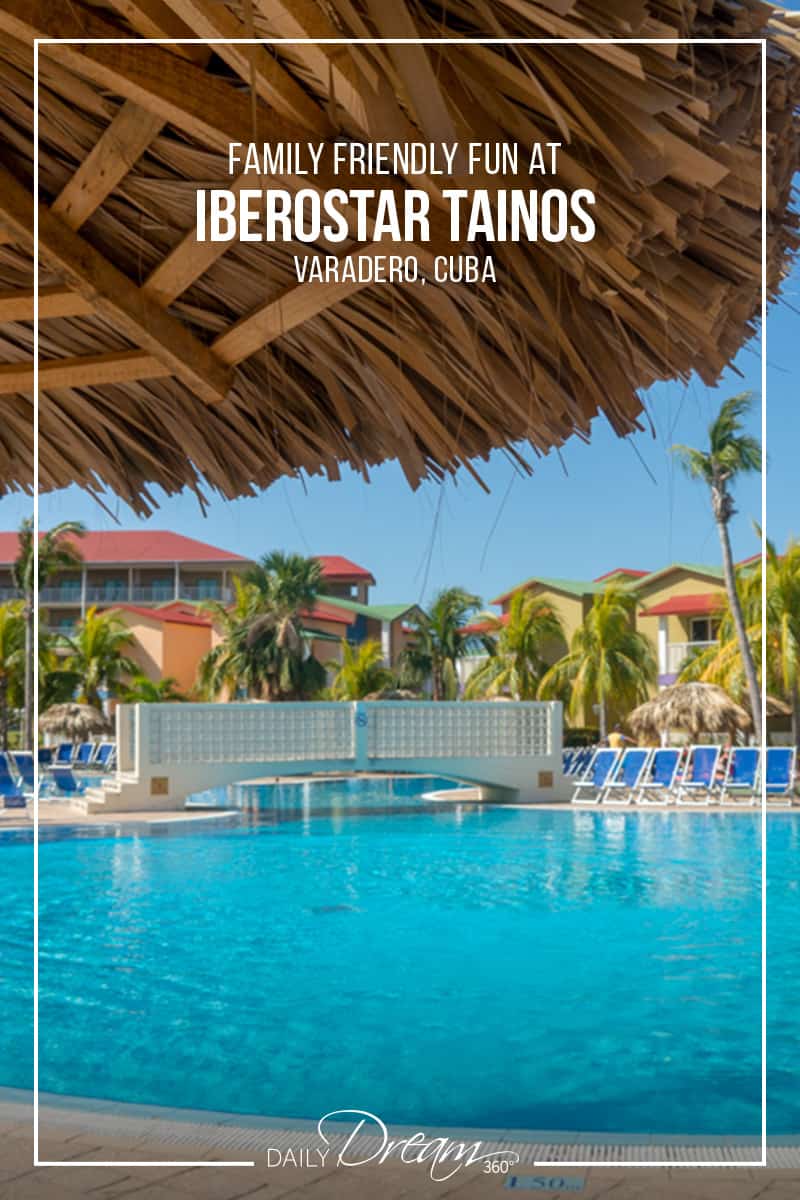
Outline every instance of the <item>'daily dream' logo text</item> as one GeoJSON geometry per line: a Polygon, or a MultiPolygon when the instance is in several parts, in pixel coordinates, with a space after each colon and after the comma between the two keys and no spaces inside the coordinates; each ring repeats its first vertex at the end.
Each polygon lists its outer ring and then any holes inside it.
{"type": "Polygon", "coordinates": [[[436,1182],[446,1182],[465,1167],[482,1164],[485,1172],[505,1171],[519,1161],[519,1154],[509,1150],[482,1151],[482,1141],[456,1141],[443,1136],[431,1137],[420,1131],[407,1136],[391,1138],[387,1127],[379,1117],[365,1110],[343,1110],[331,1111],[319,1119],[317,1130],[323,1146],[318,1148],[304,1147],[298,1150],[269,1148],[267,1152],[267,1167],[357,1167],[373,1163],[382,1164],[391,1156],[406,1164],[429,1164],[430,1178],[436,1182]]]}

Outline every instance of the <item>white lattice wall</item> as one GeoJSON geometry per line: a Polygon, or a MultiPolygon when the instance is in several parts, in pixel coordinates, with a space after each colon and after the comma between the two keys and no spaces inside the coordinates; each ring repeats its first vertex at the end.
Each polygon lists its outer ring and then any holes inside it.
{"type": "Polygon", "coordinates": [[[165,705],[147,706],[146,713],[148,760],[153,767],[182,763],[238,763],[352,759],[354,755],[354,731],[352,705],[346,704],[288,704],[257,704],[165,705]]]}
{"type": "Polygon", "coordinates": [[[526,801],[557,799],[562,785],[560,705],[548,703],[430,702],[360,702],[356,703],[208,704],[146,704],[119,707],[118,730],[121,756],[119,777],[95,811],[129,810],[179,807],[187,797],[217,786],[266,777],[329,771],[398,771],[427,774],[437,771],[496,792],[513,792],[526,801]]]}
{"type": "Polygon", "coordinates": [[[363,706],[368,712],[368,755],[370,759],[432,758],[537,757],[550,755],[553,751],[553,706],[545,703],[460,702],[435,703],[382,702],[363,706]]]}

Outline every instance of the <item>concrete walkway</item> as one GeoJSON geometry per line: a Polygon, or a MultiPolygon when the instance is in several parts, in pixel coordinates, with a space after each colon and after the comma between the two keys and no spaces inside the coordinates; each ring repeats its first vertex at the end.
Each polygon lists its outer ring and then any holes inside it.
{"type": "MultiPolygon", "coordinates": [[[[674,1196],[699,1200],[795,1200],[800,1196],[800,1164],[796,1169],[724,1168],[559,1168],[523,1163],[504,1175],[486,1175],[478,1165],[461,1169],[448,1181],[432,1181],[427,1165],[407,1165],[392,1158],[379,1166],[343,1167],[333,1164],[333,1151],[324,1167],[269,1166],[266,1151],[254,1152],[243,1120],[236,1132],[242,1144],[237,1154],[236,1137],[221,1138],[213,1125],[205,1125],[206,1137],[191,1123],[174,1135],[174,1122],[155,1120],[157,1110],[128,1122],[127,1136],[111,1135],[119,1106],[98,1106],[95,1112],[43,1107],[40,1129],[40,1160],[70,1165],[34,1167],[30,1103],[0,1098],[0,1199],[5,1200],[114,1200],[128,1196],[141,1200],[275,1200],[280,1197],[308,1200],[430,1200],[441,1197],[502,1199],[523,1190],[561,1199],[607,1197],[611,1200],[665,1200],[674,1196]],[[255,1159],[255,1167],[199,1165],[219,1159],[255,1159]],[[137,1166],[152,1161],[170,1161],[170,1166],[137,1166]],[[158,1136],[147,1136],[147,1128],[158,1129],[158,1136]]],[[[275,1139],[297,1151],[310,1136],[285,1132],[275,1139]]]]}

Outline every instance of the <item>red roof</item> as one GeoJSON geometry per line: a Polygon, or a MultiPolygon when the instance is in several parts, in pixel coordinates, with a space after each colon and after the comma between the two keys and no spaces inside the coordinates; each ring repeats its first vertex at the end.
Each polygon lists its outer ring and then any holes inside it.
{"type": "Polygon", "coordinates": [[[674,596],[654,606],[642,610],[640,615],[645,616],[678,615],[707,615],[721,610],[724,604],[724,597],[719,593],[703,593],[699,594],[680,595],[674,596]]]}
{"type": "Polygon", "coordinates": [[[317,555],[315,556],[322,566],[323,577],[330,579],[355,580],[365,581],[375,585],[375,579],[371,572],[348,559],[337,555],[317,555]]]}
{"type": "Polygon", "coordinates": [[[476,635],[491,632],[496,628],[496,624],[507,625],[509,618],[508,612],[497,615],[494,622],[484,621],[478,622],[462,627],[461,633],[469,635],[476,635]]]}
{"type": "Polygon", "coordinates": [[[149,608],[122,603],[113,605],[113,609],[127,612],[163,623],[199,626],[209,628],[212,623],[210,617],[191,606],[178,601],[158,608],[149,608]]]}
{"type": "MultiPolygon", "coordinates": [[[[137,563],[170,563],[227,564],[246,565],[252,560],[188,537],[168,531],[148,530],[117,530],[111,531],[90,531],[74,541],[87,565],[137,563]]],[[[16,532],[0,532],[0,563],[7,565],[15,561],[18,551],[18,536],[16,532]]]]}
{"type": "Polygon", "coordinates": [[[625,575],[634,578],[642,578],[651,572],[643,570],[626,568],[622,567],[617,567],[595,578],[593,581],[597,583],[617,575],[625,575]]]}
{"type": "Polygon", "coordinates": [[[357,616],[356,612],[346,611],[337,607],[325,605],[324,603],[317,603],[311,611],[303,611],[300,615],[306,619],[313,619],[350,626],[355,623],[357,616]]]}

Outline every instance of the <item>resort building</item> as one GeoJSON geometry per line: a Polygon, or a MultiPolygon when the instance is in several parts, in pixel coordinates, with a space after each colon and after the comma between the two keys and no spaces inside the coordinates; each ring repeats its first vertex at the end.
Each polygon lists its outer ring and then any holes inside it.
{"type": "MultiPolygon", "coordinates": [[[[255,564],[252,559],[170,531],[118,530],[89,532],[77,542],[82,558],[81,565],[50,578],[40,594],[43,620],[51,630],[70,636],[90,608],[114,609],[131,628],[135,641],[129,653],[150,679],[173,677],[186,692],[194,685],[200,658],[217,643],[218,634],[201,602],[213,600],[226,604],[234,599],[233,580],[255,564]]],[[[368,599],[376,581],[371,571],[340,555],[319,555],[325,588],[324,597],[303,619],[311,650],[322,662],[340,658],[342,640],[357,645],[369,638],[380,641],[386,663],[393,665],[410,637],[407,625],[417,610],[415,603],[373,605],[368,599]]],[[[13,565],[19,549],[15,532],[0,532],[0,603],[18,597],[13,584],[13,565]]]]}
{"type": "MultiPolygon", "coordinates": [[[[658,687],[664,687],[674,682],[684,660],[693,653],[704,649],[717,640],[719,620],[726,599],[721,568],[703,564],[674,563],[651,572],[618,566],[590,581],[539,576],[531,577],[495,598],[492,603],[500,607],[499,620],[507,619],[513,595],[522,590],[549,602],[561,619],[565,638],[555,640],[545,653],[549,661],[554,662],[566,652],[573,635],[591,609],[595,597],[613,584],[635,594],[637,601],[635,627],[649,638],[658,655],[658,687]]],[[[476,657],[466,661],[464,677],[468,675],[480,659],[476,657]]],[[[486,626],[471,626],[476,633],[486,626]]]]}

